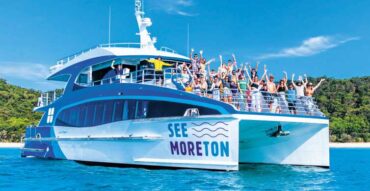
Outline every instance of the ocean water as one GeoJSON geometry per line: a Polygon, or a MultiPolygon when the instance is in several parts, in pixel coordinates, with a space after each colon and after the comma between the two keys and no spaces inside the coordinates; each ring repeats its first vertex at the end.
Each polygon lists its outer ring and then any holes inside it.
{"type": "Polygon", "coordinates": [[[327,169],[310,167],[305,167],[274,165],[257,165],[253,164],[241,166],[241,170],[236,172],[229,172],[198,170],[151,170],[136,168],[119,168],[107,167],[87,166],[76,163],[72,161],[58,160],[47,160],[27,158],[21,158],[18,149],[0,149],[0,190],[113,190],[348,190],[352,191],[359,190],[370,190],[370,149],[331,149],[331,168],[327,169]]]}

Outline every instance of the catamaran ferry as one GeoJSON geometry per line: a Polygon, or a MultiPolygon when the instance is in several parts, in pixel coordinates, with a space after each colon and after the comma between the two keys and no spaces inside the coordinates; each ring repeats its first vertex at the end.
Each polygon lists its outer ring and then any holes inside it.
{"type": "Polygon", "coordinates": [[[131,166],[170,168],[190,168],[220,170],[238,170],[241,163],[257,163],[299,165],[329,167],[329,120],[318,109],[312,97],[297,97],[294,106],[294,113],[288,105],[284,94],[272,96],[252,90],[253,101],[259,106],[252,108],[248,96],[235,94],[227,89],[216,91],[210,96],[198,91],[197,86],[189,90],[188,86],[191,81],[191,71],[183,70],[178,65],[192,65],[192,59],[167,48],[156,49],[155,44],[156,40],[150,36],[146,28],[152,25],[150,18],[144,17],[141,0],[135,0],[135,14],[139,28],[140,43],[111,43],[98,46],[60,60],[53,66],[47,80],[67,82],[63,90],[42,93],[35,111],[44,113],[38,125],[27,127],[24,139],[25,143],[20,156],[53,159],[65,159],[92,165],[131,166]],[[271,100],[275,100],[275,108],[275,112],[271,112],[271,100]]]}

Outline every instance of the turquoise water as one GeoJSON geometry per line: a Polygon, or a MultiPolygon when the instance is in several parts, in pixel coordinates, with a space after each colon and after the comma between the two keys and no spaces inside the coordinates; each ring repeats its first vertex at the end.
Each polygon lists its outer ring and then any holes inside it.
{"type": "Polygon", "coordinates": [[[53,160],[47,160],[24,158],[19,158],[19,149],[0,149],[0,190],[352,190],[370,190],[370,149],[331,149],[331,170],[327,169],[308,167],[300,167],[273,165],[243,165],[240,171],[236,172],[223,172],[199,170],[152,170],[128,168],[97,167],[81,165],[71,161],[53,160]]]}

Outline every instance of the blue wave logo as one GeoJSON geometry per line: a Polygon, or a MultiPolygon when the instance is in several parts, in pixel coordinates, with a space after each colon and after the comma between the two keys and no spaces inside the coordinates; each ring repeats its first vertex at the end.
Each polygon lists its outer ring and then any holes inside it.
{"type": "Polygon", "coordinates": [[[203,122],[199,124],[195,123],[191,123],[196,126],[201,126],[207,124],[211,126],[214,126],[218,124],[222,124],[226,126],[228,126],[228,124],[224,122],[220,121],[217,122],[213,124],[212,124],[208,122],[203,122]]]}
{"type": "Polygon", "coordinates": [[[212,132],[217,132],[215,131],[220,130],[229,131],[227,129],[220,127],[212,130],[212,129],[205,127],[207,128],[203,128],[199,130],[198,130],[194,128],[192,129],[197,132],[201,132],[205,130],[208,130],[212,132]]]}
{"type": "Polygon", "coordinates": [[[201,138],[205,136],[208,136],[212,138],[215,138],[219,136],[224,136],[222,137],[228,138],[228,136],[222,133],[219,133],[215,135],[207,134],[209,133],[205,133],[201,135],[191,134],[198,138],[201,138]]]}
{"type": "MultiPolygon", "coordinates": [[[[220,127],[213,129],[214,128],[204,127],[200,129],[192,128],[193,131],[192,135],[198,138],[206,137],[207,136],[211,138],[215,138],[220,136],[223,137],[228,138],[228,136],[227,134],[229,130],[223,127],[220,127]]],[[[191,123],[195,126],[200,127],[204,125],[214,126],[218,125],[222,125],[227,126],[228,124],[224,122],[220,121],[217,122],[213,124],[208,122],[203,122],[199,124],[195,123],[191,123]]]]}

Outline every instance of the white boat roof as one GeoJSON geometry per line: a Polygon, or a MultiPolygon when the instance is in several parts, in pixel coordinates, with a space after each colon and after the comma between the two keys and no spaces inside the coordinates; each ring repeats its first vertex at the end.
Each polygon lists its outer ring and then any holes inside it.
{"type": "Polygon", "coordinates": [[[189,61],[188,57],[176,53],[173,50],[163,46],[160,50],[155,49],[151,49],[136,47],[118,47],[123,45],[128,46],[140,45],[141,44],[127,43],[118,43],[120,44],[100,45],[94,48],[89,49],[73,55],[62,59],[58,61],[56,65],[50,67],[50,73],[47,79],[59,72],[73,65],[89,59],[106,56],[115,56],[119,57],[130,56],[137,56],[160,57],[164,57],[176,60],[182,60],[189,61]]]}

